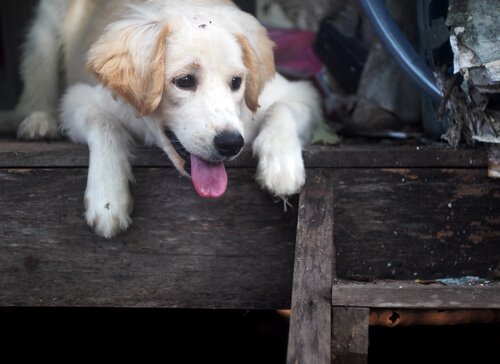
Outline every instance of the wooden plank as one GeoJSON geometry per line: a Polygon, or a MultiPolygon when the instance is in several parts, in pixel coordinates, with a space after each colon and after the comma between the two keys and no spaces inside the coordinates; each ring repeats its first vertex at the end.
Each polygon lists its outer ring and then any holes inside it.
{"type": "Polygon", "coordinates": [[[309,146],[305,153],[306,165],[311,168],[453,168],[457,167],[464,168],[484,168],[487,164],[487,148],[473,149],[451,149],[439,142],[434,145],[413,146],[375,143],[376,144],[344,145],[336,147],[326,146],[309,146]]]}
{"type": "Polygon", "coordinates": [[[377,308],[401,308],[424,309],[500,309],[500,284],[484,285],[451,286],[435,285],[425,285],[404,281],[394,281],[371,283],[358,283],[341,281],[334,283],[332,288],[333,306],[339,306],[377,308]]]}
{"type": "MultiPolygon", "coordinates": [[[[488,163],[487,149],[464,149],[452,150],[441,144],[430,146],[388,146],[379,144],[377,145],[345,145],[337,147],[317,146],[308,146],[304,152],[304,159],[307,167],[312,168],[388,168],[392,167],[403,168],[424,167],[447,168],[459,167],[464,168],[486,168],[488,163]]],[[[87,147],[69,143],[65,141],[28,143],[16,141],[11,139],[0,139],[0,168],[23,167],[75,167],[88,166],[87,147]]],[[[136,149],[134,165],[139,166],[172,166],[166,156],[158,149],[141,147],[136,149]]],[[[236,167],[253,167],[257,164],[250,152],[247,151],[229,165],[236,167]]]]}
{"type": "Polygon", "coordinates": [[[250,309],[277,309],[290,307],[296,227],[296,209],[289,209],[285,214],[282,203],[277,203],[254,182],[254,170],[229,169],[229,187],[225,196],[218,200],[203,200],[196,196],[188,179],[181,178],[174,169],[136,169],[135,205],[132,217],[134,222],[129,231],[110,241],[97,237],[86,225],[83,215],[83,198],[87,171],[83,169],[30,169],[0,170],[0,306],[58,306],[224,308],[250,309]]]}
{"type": "Polygon", "coordinates": [[[366,364],[368,360],[369,332],[369,324],[370,310],[366,308],[338,307],[332,307],[332,364],[366,364]]]}
{"type": "Polygon", "coordinates": [[[316,172],[308,181],[300,195],[293,281],[292,304],[287,357],[287,363],[331,363],[331,287],[333,271],[333,192],[325,177],[316,172]]]}
{"type": "MultiPolygon", "coordinates": [[[[500,197],[498,181],[486,177],[486,170],[479,169],[393,168],[383,170],[370,168],[334,168],[327,172],[335,187],[337,221],[334,232],[337,243],[337,273],[341,278],[356,279],[430,279],[443,277],[473,275],[486,277],[500,267],[500,252],[498,248],[500,225],[500,197]]],[[[63,143],[0,143],[0,159],[10,166],[24,165],[28,168],[35,163],[36,169],[49,164],[59,168],[68,165],[86,165],[86,147],[63,143]],[[18,151],[16,146],[24,147],[24,151],[18,151]]],[[[149,163],[165,163],[166,157],[154,148],[140,149],[145,153],[138,155],[136,164],[145,169],[149,163]]],[[[243,163],[233,168],[245,168],[243,163]]]]}
{"type": "Polygon", "coordinates": [[[383,279],[409,280],[469,276],[489,277],[500,265],[500,182],[487,177],[487,169],[434,169],[421,168],[417,169],[332,169],[329,178],[334,186],[336,217],[334,236],[336,244],[337,274],[340,278],[356,280],[383,279]]]}

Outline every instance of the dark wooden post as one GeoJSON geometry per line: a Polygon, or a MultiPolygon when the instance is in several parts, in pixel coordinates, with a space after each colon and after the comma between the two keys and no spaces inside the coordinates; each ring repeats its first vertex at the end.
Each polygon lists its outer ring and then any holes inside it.
{"type": "Polygon", "coordinates": [[[332,307],[332,363],[337,364],[366,364],[368,359],[368,343],[370,308],[344,307],[332,307]]]}
{"type": "Polygon", "coordinates": [[[291,364],[301,363],[302,364],[331,363],[331,290],[333,271],[333,192],[327,178],[317,171],[311,177],[301,193],[299,203],[297,234],[295,257],[292,299],[292,308],[289,337],[287,362],[291,364]]]}

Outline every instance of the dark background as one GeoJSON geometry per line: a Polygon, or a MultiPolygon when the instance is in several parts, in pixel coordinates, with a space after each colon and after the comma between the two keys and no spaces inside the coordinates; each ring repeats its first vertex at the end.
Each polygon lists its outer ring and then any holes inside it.
{"type": "MultiPolygon", "coordinates": [[[[1,308],[0,313],[0,329],[3,337],[0,345],[3,358],[11,356],[18,362],[28,358],[35,358],[39,360],[63,360],[70,362],[81,360],[111,359],[115,362],[126,360],[134,362],[191,363],[265,364],[286,363],[288,320],[273,311],[180,310],[162,309],[43,308],[1,308]]],[[[461,326],[394,328],[370,328],[369,362],[389,364],[426,363],[468,363],[477,364],[498,362],[500,355],[500,331],[498,326],[480,325],[461,326]]]]}

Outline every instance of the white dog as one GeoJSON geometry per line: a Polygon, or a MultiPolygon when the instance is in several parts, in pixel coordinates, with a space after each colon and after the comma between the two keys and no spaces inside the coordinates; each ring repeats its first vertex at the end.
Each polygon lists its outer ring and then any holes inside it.
{"type": "Polygon", "coordinates": [[[25,45],[21,69],[25,87],[16,110],[9,115],[3,114],[3,128],[17,128],[20,139],[54,138],[61,130],[73,141],[87,144],[90,152],[87,187],[85,193],[86,221],[100,235],[108,238],[129,227],[132,199],[129,189],[129,181],[133,180],[129,159],[131,146],[136,142],[158,145],[168,156],[180,173],[191,177],[196,192],[203,197],[219,197],[226,191],[227,179],[224,162],[237,156],[245,145],[251,145],[258,160],[257,181],[274,195],[284,198],[299,191],[305,180],[305,172],[300,145],[309,139],[320,112],[319,97],[311,85],[305,82],[290,82],[274,72],[273,43],[268,38],[265,30],[254,17],[238,9],[232,2],[223,0],[41,0],[36,16],[25,45]],[[63,75],[67,87],[61,100],[58,92],[59,76],[63,75]],[[61,126],[56,123],[58,107],[60,111],[61,126]]]}

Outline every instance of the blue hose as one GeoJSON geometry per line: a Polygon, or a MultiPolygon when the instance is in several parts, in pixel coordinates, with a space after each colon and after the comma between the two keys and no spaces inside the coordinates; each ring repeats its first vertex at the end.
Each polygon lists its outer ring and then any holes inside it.
{"type": "Polygon", "coordinates": [[[401,31],[385,7],[384,0],[360,0],[363,9],[373,26],[381,41],[397,62],[412,79],[421,88],[434,99],[439,102],[442,97],[442,91],[437,87],[435,78],[431,69],[423,60],[415,50],[401,31]]]}

